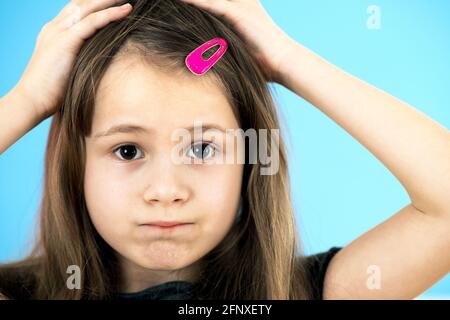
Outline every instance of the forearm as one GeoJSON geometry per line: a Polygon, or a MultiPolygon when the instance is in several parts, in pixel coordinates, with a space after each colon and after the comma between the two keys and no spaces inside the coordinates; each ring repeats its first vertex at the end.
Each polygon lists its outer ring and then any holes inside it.
{"type": "Polygon", "coordinates": [[[36,114],[30,102],[20,92],[14,89],[0,99],[0,155],[18,140],[43,120],[40,116],[36,114]]]}
{"type": "Polygon", "coordinates": [[[282,70],[282,84],[314,105],[360,142],[394,174],[407,191],[413,205],[419,210],[427,213],[450,214],[450,132],[424,114],[396,98],[348,74],[299,44],[294,43],[288,57],[284,64],[286,69],[282,70]]]}

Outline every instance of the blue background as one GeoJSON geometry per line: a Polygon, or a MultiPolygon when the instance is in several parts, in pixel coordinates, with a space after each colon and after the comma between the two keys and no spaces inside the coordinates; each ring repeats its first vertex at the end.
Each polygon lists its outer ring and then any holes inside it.
{"type": "MultiPolygon", "coordinates": [[[[444,126],[450,129],[450,98],[449,93],[450,75],[450,0],[381,0],[373,1],[357,0],[335,1],[261,0],[264,6],[272,17],[290,36],[345,70],[411,104],[444,126]],[[368,5],[377,5],[381,10],[381,30],[367,29],[368,5]]],[[[406,192],[394,176],[369,152],[346,132],[317,109],[285,88],[273,84],[275,97],[285,118],[290,135],[290,157],[292,190],[300,232],[307,254],[326,250],[333,246],[343,246],[386,219],[410,202],[406,192]]],[[[50,119],[47,119],[23,137],[0,156],[0,262],[22,258],[33,239],[36,216],[42,190],[44,155],[50,119]]],[[[31,0],[11,1],[0,0],[0,75],[0,96],[6,94],[19,80],[31,56],[39,29],[65,6],[66,0],[35,1],[31,0]]],[[[450,298],[450,275],[422,294],[421,298],[450,298]]]]}

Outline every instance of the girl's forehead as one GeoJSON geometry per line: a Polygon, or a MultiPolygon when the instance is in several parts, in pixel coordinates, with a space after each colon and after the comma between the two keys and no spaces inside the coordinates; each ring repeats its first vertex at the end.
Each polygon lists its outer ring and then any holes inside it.
{"type": "Polygon", "coordinates": [[[237,128],[237,122],[230,104],[222,89],[211,76],[200,77],[192,75],[188,70],[174,73],[165,72],[144,62],[140,59],[129,57],[114,61],[108,69],[101,81],[96,95],[94,113],[93,128],[100,130],[121,120],[138,120],[156,127],[169,124],[177,127],[177,123],[185,125],[198,121],[209,123],[214,123],[227,128],[237,128]]]}

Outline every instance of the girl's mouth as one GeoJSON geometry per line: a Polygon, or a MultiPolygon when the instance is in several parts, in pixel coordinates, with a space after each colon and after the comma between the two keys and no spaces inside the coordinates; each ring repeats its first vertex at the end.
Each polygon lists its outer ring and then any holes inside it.
{"type": "Polygon", "coordinates": [[[192,223],[184,222],[172,221],[157,221],[149,223],[148,223],[141,225],[158,230],[168,230],[166,231],[173,230],[182,228],[194,224],[192,223]]]}

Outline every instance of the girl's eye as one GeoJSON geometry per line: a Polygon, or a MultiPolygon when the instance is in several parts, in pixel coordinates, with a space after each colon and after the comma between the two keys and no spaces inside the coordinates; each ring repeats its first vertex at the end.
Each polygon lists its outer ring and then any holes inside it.
{"type": "Polygon", "coordinates": [[[141,154],[137,159],[142,158],[142,152],[140,149],[133,145],[129,144],[127,145],[123,145],[119,147],[114,150],[114,154],[115,154],[123,160],[127,161],[131,161],[135,158],[136,154],[141,154]]]}
{"type": "Polygon", "coordinates": [[[192,154],[198,159],[204,160],[214,156],[217,150],[213,144],[209,143],[197,143],[199,144],[194,144],[188,151],[188,156],[192,157],[192,154]]]}

